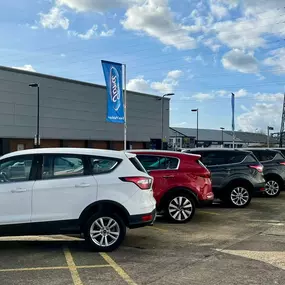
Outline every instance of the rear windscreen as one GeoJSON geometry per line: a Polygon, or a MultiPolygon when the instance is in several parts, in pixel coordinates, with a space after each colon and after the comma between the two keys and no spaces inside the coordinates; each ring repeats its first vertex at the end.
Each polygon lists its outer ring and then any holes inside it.
{"type": "Polygon", "coordinates": [[[129,159],[136,168],[138,170],[142,172],[143,172],[147,173],[143,166],[142,165],[136,157],[131,157],[133,158],[129,158],[129,159]]]}
{"type": "Polygon", "coordinates": [[[274,158],[274,160],[285,160],[285,158],[282,154],[278,153],[277,153],[274,158]]]}
{"type": "Polygon", "coordinates": [[[255,158],[255,156],[250,154],[248,155],[247,155],[244,161],[244,162],[248,163],[252,163],[257,162],[259,161],[255,158]]]}

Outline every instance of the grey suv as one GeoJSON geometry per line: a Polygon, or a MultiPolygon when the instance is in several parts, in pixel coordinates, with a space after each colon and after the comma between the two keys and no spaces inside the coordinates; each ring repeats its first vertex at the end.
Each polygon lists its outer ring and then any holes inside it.
{"type": "Polygon", "coordinates": [[[245,207],[250,203],[252,196],[255,192],[264,192],[265,182],[263,175],[263,166],[251,152],[247,151],[228,149],[219,149],[203,148],[201,149],[197,148],[195,149],[182,150],[182,152],[197,154],[201,154],[201,160],[211,172],[213,190],[215,197],[224,201],[235,207],[245,207]]]}
{"type": "Polygon", "coordinates": [[[285,173],[285,158],[280,150],[272,149],[261,148],[254,149],[246,149],[253,152],[253,153],[258,159],[264,167],[264,176],[266,181],[265,192],[267,196],[272,197],[277,197],[280,193],[280,191],[284,189],[285,173]]]}

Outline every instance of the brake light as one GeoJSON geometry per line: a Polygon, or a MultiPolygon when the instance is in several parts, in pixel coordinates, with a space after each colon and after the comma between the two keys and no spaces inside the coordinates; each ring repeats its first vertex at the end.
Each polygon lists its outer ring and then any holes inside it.
{"type": "Polygon", "coordinates": [[[256,170],[261,173],[263,172],[263,166],[261,165],[249,165],[249,167],[256,170]]]}
{"type": "Polygon", "coordinates": [[[152,178],[146,177],[122,177],[119,179],[125,182],[130,182],[136,184],[139,188],[143,190],[147,190],[151,188],[152,184],[152,178]]]}
{"type": "Polygon", "coordinates": [[[280,166],[281,165],[285,166],[285,162],[280,162],[280,166]]]}
{"type": "Polygon", "coordinates": [[[205,178],[211,178],[211,174],[212,173],[209,172],[205,173],[199,174],[200,177],[205,178]]]}

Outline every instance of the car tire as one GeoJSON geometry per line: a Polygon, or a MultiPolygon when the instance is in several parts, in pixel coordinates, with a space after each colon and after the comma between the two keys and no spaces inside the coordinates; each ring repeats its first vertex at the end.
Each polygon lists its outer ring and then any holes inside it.
{"type": "Polygon", "coordinates": [[[165,203],[164,208],[164,212],[167,218],[170,222],[179,223],[185,223],[191,220],[195,213],[196,207],[195,202],[192,196],[191,195],[186,193],[180,192],[181,193],[176,193],[169,196],[165,203]]]}
{"type": "Polygon", "coordinates": [[[235,184],[230,187],[225,200],[231,206],[237,208],[243,208],[249,205],[251,201],[252,197],[252,191],[251,191],[249,186],[245,184],[241,183],[243,184],[235,184]]]}
{"type": "Polygon", "coordinates": [[[84,236],[86,241],[91,249],[95,251],[105,252],[109,252],[114,250],[118,248],[124,239],[126,234],[126,226],[124,222],[120,216],[114,213],[99,212],[91,216],[86,223],[84,229],[84,236]]]}
{"type": "Polygon", "coordinates": [[[265,189],[265,193],[267,197],[275,197],[279,196],[281,191],[282,185],[279,180],[278,180],[275,178],[270,178],[266,179],[265,189]]]}

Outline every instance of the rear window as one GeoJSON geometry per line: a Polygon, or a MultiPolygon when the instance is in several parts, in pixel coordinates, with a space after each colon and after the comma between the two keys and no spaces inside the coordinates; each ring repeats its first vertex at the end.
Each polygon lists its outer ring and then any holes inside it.
{"type": "Polygon", "coordinates": [[[242,162],[245,158],[246,157],[246,153],[234,151],[204,151],[198,152],[200,151],[194,151],[190,153],[196,154],[200,154],[202,163],[206,165],[218,165],[229,164],[238,163],[242,162]]]}
{"type": "Polygon", "coordinates": [[[101,174],[110,172],[116,168],[119,165],[120,161],[120,160],[114,158],[104,157],[90,157],[91,168],[92,174],[101,174]]]}
{"type": "Polygon", "coordinates": [[[170,157],[151,155],[137,155],[137,157],[140,161],[143,166],[146,170],[162,170],[173,169],[177,169],[179,162],[180,161],[176,158],[174,157],[170,157]]]}
{"type": "Polygon", "coordinates": [[[274,158],[274,160],[285,160],[285,158],[282,154],[278,153],[277,153],[274,158]]]}
{"type": "Polygon", "coordinates": [[[138,157],[131,157],[133,158],[129,158],[129,159],[133,165],[134,165],[136,169],[142,172],[145,172],[146,174],[146,170],[145,169],[137,158],[138,157]]]}
{"type": "Polygon", "coordinates": [[[247,155],[244,161],[244,162],[249,163],[251,163],[258,162],[258,161],[253,155],[249,154],[250,155],[247,155]]]}
{"type": "Polygon", "coordinates": [[[268,161],[273,160],[277,153],[274,151],[260,151],[260,160],[263,161],[268,161]]]}

